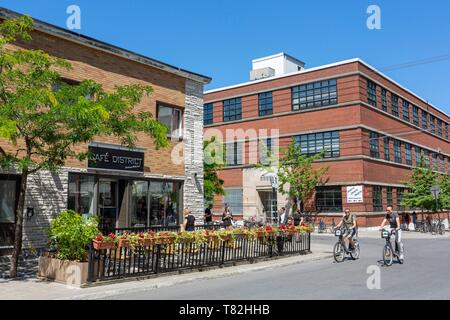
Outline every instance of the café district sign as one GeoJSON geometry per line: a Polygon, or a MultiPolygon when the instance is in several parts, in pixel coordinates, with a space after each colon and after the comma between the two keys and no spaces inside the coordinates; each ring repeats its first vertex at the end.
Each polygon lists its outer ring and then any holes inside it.
{"type": "Polygon", "coordinates": [[[91,155],[88,161],[88,168],[90,169],[113,170],[135,172],[144,172],[144,152],[142,151],[131,150],[120,148],[90,145],[88,149],[91,155]]]}

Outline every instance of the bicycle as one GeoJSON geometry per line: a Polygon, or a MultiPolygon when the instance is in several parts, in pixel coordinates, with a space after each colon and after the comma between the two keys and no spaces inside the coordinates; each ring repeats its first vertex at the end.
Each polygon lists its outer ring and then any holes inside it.
{"type": "Polygon", "coordinates": [[[382,230],[381,228],[381,238],[386,239],[386,243],[383,249],[382,256],[383,254],[383,261],[386,266],[391,266],[393,263],[394,258],[397,258],[399,264],[403,264],[404,262],[400,257],[400,253],[398,249],[399,249],[396,241],[395,240],[395,236],[396,230],[394,229],[390,231],[383,228],[382,230]],[[394,249],[391,238],[393,238],[395,243],[395,251],[394,249]]]}
{"type": "Polygon", "coordinates": [[[318,233],[325,233],[327,230],[326,224],[324,223],[322,219],[321,219],[319,223],[318,229],[318,233]]]}
{"type": "Polygon", "coordinates": [[[335,233],[336,228],[336,224],[334,219],[333,217],[331,225],[327,228],[327,231],[332,234],[335,233]]]}
{"type": "Polygon", "coordinates": [[[440,218],[433,220],[432,224],[431,225],[431,234],[434,235],[438,234],[440,235],[444,235],[445,233],[445,226],[442,222],[440,218]]]}
{"type": "Polygon", "coordinates": [[[345,231],[348,231],[348,228],[337,228],[335,231],[335,236],[340,237],[334,246],[333,251],[334,260],[339,263],[343,261],[346,255],[350,255],[353,260],[357,260],[359,258],[360,252],[360,247],[358,239],[356,237],[356,233],[353,239],[354,249],[349,251],[346,247],[343,235],[344,235],[345,231]]]}

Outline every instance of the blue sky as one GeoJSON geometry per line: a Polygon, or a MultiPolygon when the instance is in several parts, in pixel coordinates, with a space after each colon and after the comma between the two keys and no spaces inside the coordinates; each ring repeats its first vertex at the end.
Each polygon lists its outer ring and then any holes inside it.
{"type": "MultiPolygon", "coordinates": [[[[0,0],[0,6],[20,12],[62,27],[66,27],[66,8],[73,3],[81,7],[82,23],[80,33],[120,46],[186,69],[213,77],[213,82],[205,88],[210,89],[247,81],[252,59],[284,51],[306,62],[306,67],[313,67],[351,58],[358,57],[378,68],[450,54],[450,0],[413,1],[403,0],[347,0],[343,1],[265,0],[186,0],[182,1],[118,0],[55,0],[51,1],[19,0],[0,0]],[[381,9],[382,30],[370,30],[366,27],[367,7],[376,3],[381,9]]],[[[450,59],[443,61],[384,72],[389,76],[443,110],[450,114],[450,59]]]]}

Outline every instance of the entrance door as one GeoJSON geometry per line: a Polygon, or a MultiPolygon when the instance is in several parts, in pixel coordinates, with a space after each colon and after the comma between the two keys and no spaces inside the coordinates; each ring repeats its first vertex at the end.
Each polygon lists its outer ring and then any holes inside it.
{"type": "Polygon", "coordinates": [[[105,233],[109,233],[114,231],[117,226],[118,208],[118,181],[113,179],[106,179],[100,178],[98,186],[98,205],[100,224],[100,229],[105,233]]]}
{"type": "Polygon", "coordinates": [[[276,193],[275,193],[268,191],[258,191],[259,196],[261,201],[263,205],[263,209],[266,215],[266,221],[269,223],[277,223],[277,204],[276,193]]]}
{"type": "Polygon", "coordinates": [[[0,250],[13,245],[14,234],[15,218],[15,213],[17,205],[19,186],[19,179],[13,178],[4,178],[0,177],[0,250]]]}

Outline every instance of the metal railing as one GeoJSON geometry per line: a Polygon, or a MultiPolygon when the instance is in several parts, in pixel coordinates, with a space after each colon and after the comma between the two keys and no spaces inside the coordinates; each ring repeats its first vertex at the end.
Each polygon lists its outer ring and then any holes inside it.
{"type": "Polygon", "coordinates": [[[92,282],[109,280],[121,278],[141,276],[191,269],[200,269],[212,266],[222,266],[226,264],[245,260],[251,262],[258,258],[271,257],[278,255],[293,254],[304,254],[310,252],[310,233],[289,235],[283,234],[275,236],[251,239],[240,236],[228,241],[211,241],[199,244],[191,243],[155,244],[148,246],[138,246],[134,248],[126,247],[117,247],[106,250],[94,250],[92,246],[89,251],[89,270],[88,281],[92,282]]]}
{"type": "MultiPolygon", "coordinates": [[[[181,230],[179,225],[173,225],[171,226],[161,226],[139,227],[116,228],[114,228],[113,232],[116,234],[120,234],[124,232],[133,233],[147,232],[152,231],[156,232],[165,231],[177,232],[181,230]]],[[[218,230],[224,227],[222,223],[220,224],[207,224],[195,225],[195,230],[204,230],[202,229],[218,230]]],[[[106,235],[112,231],[110,229],[100,229],[102,234],[106,235]]]]}

